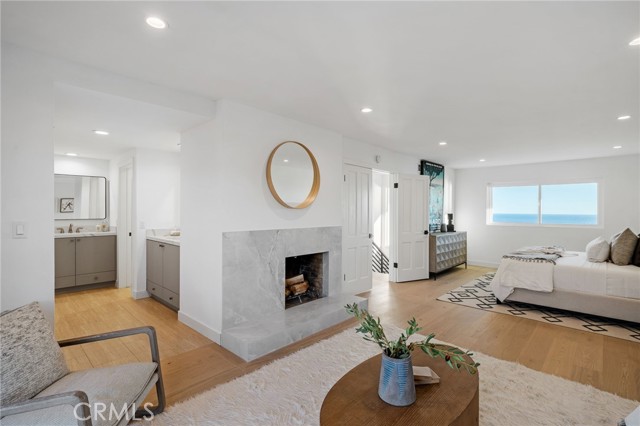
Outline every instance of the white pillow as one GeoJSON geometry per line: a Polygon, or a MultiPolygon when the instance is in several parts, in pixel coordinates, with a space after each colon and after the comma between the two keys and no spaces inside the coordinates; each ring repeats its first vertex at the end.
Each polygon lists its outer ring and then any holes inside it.
{"type": "Polygon", "coordinates": [[[588,243],[586,247],[586,255],[589,261],[594,262],[604,262],[608,260],[610,251],[610,247],[609,243],[605,239],[601,237],[597,237],[597,238],[588,243]]]}

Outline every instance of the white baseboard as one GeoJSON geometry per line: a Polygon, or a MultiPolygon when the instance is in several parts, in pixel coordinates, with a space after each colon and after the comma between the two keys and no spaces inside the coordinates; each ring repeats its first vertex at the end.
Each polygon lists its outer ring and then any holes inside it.
{"type": "Polygon", "coordinates": [[[491,268],[495,268],[497,269],[499,265],[499,263],[481,260],[468,260],[468,265],[477,266],[487,267],[491,268]]]}
{"type": "Polygon", "coordinates": [[[131,292],[133,299],[137,300],[150,297],[149,293],[145,290],[141,291],[136,291],[132,290],[131,292]]]}
{"type": "Polygon", "coordinates": [[[221,340],[221,333],[213,329],[212,329],[191,317],[179,310],[178,315],[179,321],[183,323],[218,344],[220,344],[221,340]]]}

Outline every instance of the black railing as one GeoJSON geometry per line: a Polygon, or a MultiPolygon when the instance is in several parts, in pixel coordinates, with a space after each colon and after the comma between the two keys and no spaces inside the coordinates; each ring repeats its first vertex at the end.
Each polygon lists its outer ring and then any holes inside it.
{"type": "Polygon", "coordinates": [[[388,258],[377,245],[376,243],[372,241],[372,268],[373,272],[383,273],[388,274],[389,272],[389,260],[388,258]]]}

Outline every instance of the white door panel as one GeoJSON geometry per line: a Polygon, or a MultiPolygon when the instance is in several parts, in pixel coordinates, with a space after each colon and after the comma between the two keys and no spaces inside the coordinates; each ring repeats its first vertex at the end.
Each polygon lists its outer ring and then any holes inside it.
{"type": "Polygon", "coordinates": [[[371,289],[372,283],[371,256],[371,201],[372,173],[371,169],[349,165],[344,165],[343,206],[343,267],[344,279],[343,292],[355,294],[371,289]]]}
{"type": "Polygon", "coordinates": [[[400,282],[427,279],[429,278],[428,258],[428,235],[424,233],[428,228],[428,202],[429,186],[427,177],[418,175],[395,175],[395,181],[399,184],[393,190],[395,195],[393,198],[394,226],[397,231],[395,237],[396,250],[392,250],[392,260],[397,266],[392,276],[395,281],[400,282]]]}

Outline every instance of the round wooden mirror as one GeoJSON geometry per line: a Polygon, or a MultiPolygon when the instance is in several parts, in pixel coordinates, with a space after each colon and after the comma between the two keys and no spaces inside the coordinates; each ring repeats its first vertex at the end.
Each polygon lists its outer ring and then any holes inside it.
{"type": "Polygon", "coordinates": [[[293,141],[285,141],[274,148],[269,157],[266,171],[268,186],[274,198],[282,205],[288,208],[300,209],[308,207],[315,199],[318,193],[320,184],[320,175],[318,166],[315,158],[309,149],[301,143],[293,141]]]}

